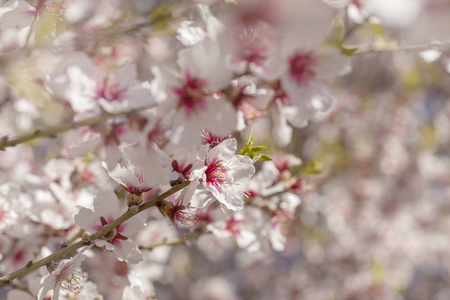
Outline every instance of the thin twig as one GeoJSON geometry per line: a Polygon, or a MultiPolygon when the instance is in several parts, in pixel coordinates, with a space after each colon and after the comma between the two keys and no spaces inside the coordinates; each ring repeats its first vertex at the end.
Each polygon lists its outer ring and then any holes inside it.
{"type": "MultiPolygon", "coordinates": [[[[71,253],[76,250],[86,245],[86,244],[80,241],[67,247],[61,248],[50,255],[34,263],[30,266],[26,266],[14,272],[0,278],[0,287],[11,284],[11,281],[27,274],[37,269],[50,263],[51,262],[71,253]]],[[[140,206],[138,212],[134,214],[128,211],[108,225],[106,225],[99,231],[90,236],[92,241],[100,238],[132,217],[141,212],[155,205],[164,199],[184,188],[189,185],[190,181],[187,181],[174,187],[162,194],[145,203],[140,206]]]]}
{"type": "Polygon", "coordinates": [[[82,229],[80,229],[75,236],[70,239],[68,243],[68,245],[70,245],[74,243],[78,238],[82,238],[81,237],[85,231],[82,229]]]}
{"type": "Polygon", "coordinates": [[[36,129],[26,133],[17,136],[13,138],[8,138],[7,136],[0,138],[0,150],[23,143],[39,138],[54,136],[55,134],[79,127],[86,126],[92,126],[97,124],[108,120],[113,118],[135,113],[146,108],[142,108],[140,109],[136,109],[124,112],[103,114],[95,117],[77,122],[69,122],[53,126],[46,129],[36,129]]]}
{"type": "Polygon", "coordinates": [[[166,245],[173,245],[184,244],[189,240],[195,239],[205,234],[207,234],[212,233],[209,231],[199,231],[201,232],[196,232],[184,238],[180,238],[176,239],[168,240],[158,243],[153,244],[148,246],[142,247],[139,248],[142,249],[150,250],[156,247],[166,245]]]}
{"type": "Polygon", "coordinates": [[[13,283],[11,283],[10,286],[15,289],[17,289],[23,291],[27,293],[33,297],[35,296],[27,287],[19,283],[15,282],[13,283]]]}
{"type": "Polygon", "coordinates": [[[393,44],[383,46],[367,45],[345,45],[344,48],[355,49],[353,48],[359,49],[353,54],[356,55],[366,54],[373,53],[393,52],[404,51],[419,51],[431,49],[442,50],[447,49],[450,45],[450,41],[443,42],[434,42],[411,45],[393,44]]]}

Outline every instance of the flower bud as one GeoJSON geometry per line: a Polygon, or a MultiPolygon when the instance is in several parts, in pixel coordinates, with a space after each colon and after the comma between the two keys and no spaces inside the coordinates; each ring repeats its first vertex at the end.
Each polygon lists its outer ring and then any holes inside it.
{"type": "Polygon", "coordinates": [[[133,214],[136,214],[139,210],[139,206],[137,205],[132,205],[129,207],[129,211],[133,214]]]}
{"type": "Polygon", "coordinates": [[[179,184],[182,184],[185,180],[183,176],[181,174],[176,180],[172,180],[169,182],[171,187],[173,187],[179,184]]]}
{"type": "Polygon", "coordinates": [[[28,261],[28,263],[26,264],[26,268],[31,268],[32,264],[33,266],[33,261],[32,260],[28,261]]]}
{"type": "Polygon", "coordinates": [[[91,243],[91,239],[90,235],[86,232],[84,232],[81,238],[81,241],[85,244],[87,245],[91,243]]]}
{"type": "Polygon", "coordinates": [[[128,193],[127,196],[127,204],[130,208],[133,205],[140,205],[143,201],[143,199],[142,194],[128,193]]]}
{"type": "Polygon", "coordinates": [[[171,201],[162,201],[157,204],[158,209],[162,215],[166,217],[171,218],[173,217],[174,211],[176,205],[171,201]]]}
{"type": "Polygon", "coordinates": [[[51,261],[48,265],[47,263],[47,267],[46,265],[48,271],[50,274],[53,273],[54,270],[56,269],[57,265],[54,261],[51,261]]]}

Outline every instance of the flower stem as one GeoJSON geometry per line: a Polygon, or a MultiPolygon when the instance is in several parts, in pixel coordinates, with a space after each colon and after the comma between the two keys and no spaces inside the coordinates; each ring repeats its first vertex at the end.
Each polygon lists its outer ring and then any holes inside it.
{"type": "MultiPolygon", "coordinates": [[[[30,267],[26,266],[14,272],[0,278],[0,287],[11,283],[12,280],[23,276],[39,268],[48,264],[53,261],[63,257],[86,245],[81,241],[74,244],[56,251],[50,255],[34,263],[30,267]]],[[[91,235],[91,241],[102,237],[112,230],[120,225],[130,218],[139,213],[155,205],[159,202],[189,185],[189,181],[184,182],[173,187],[169,190],[145,203],[140,206],[138,212],[134,214],[128,211],[111,223],[107,225],[99,231],[91,235]]]]}

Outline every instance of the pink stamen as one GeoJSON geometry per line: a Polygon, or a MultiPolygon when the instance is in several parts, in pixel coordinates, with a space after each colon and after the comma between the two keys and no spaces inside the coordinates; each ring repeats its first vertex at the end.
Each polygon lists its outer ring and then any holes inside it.
{"type": "Polygon", "coordinates": [[[230,138],[230,136],[225,136],[217,135],[213,133],[208,129],[206,129],[206,128],[202,130],[201,137],[204,143],[206,144],[210,144],[210,149],[211,149],[218,145],[223,141],[230,138]]]}
{"type": "Polygon", "coordinates": [[[228,169],[224,166],[222,164],[222,160],[214,160],[207,166],[207,170],[205,171],[206,179],[206,184],[211,185],[219,191],[220,191],[220,189],[221,185],[230,183],[228,177],[227,179],[226,174],[228,169]]]}

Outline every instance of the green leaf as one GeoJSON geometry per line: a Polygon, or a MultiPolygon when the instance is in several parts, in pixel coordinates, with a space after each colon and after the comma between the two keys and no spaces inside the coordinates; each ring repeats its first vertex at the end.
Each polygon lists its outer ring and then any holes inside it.
{"type": "Polygon", "coordinates": [[[341,46],[345,38],[345,34],[346,30],[345,25],[343,20],[340,16],[335,19],[335,21],[325,42],[325,44],[332,45],[339,47],[341,46]]]}
{"type": "Polygon", "coordinates": [[[251,149],[254,151],[258,151],[265,150],[268,148],[265,146],[256,146],[251,149]]]}
{"type": "Polygon", "coordinates": [[[359,49],[357,48],[350,48],[340,47],[342,54],[349,56],[351,56],[359,49]]]}
{"type": "Polygon", "coordinates": [[[244,155],[249,157],[252,159],[256,158],[254,157],[259,157],[257,161],[269,161],[273,159],[268,155],[259,153],[258,151],[265,150],[268,148],[265,146],[254,146],[253,148],[253,140],[254,142],[253,135],[253,130],[251,130],[247,144],[239,151],[239,155],[244,155]]]}
{"type": "Polygon", "coordinates": [[[324,161],[320,159],[316,159],[314,160],[303,168],[302,172],[303,176],[306,176],[323,172],[324,168],[325,168],[324,161]]]}
{"type": "Polygon", "coordinates": [[[272,160],[271,156],[263,154],[261,154],[261,157],[257,160],[262,161],[270,161],[272,160]]]}

